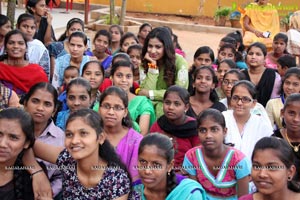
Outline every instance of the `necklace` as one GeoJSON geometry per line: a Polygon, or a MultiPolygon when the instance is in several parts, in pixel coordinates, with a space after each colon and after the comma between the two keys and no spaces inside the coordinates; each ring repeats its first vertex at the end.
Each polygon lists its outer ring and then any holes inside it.
{"type": "Polygon", "coordinates": [[[300,143],[296,146],[297,145],[294,146],[292,145],[288,137],[287,132],[286,130],[285,133],[285,134],[287,141],[291,147],[292,147],[295,152],[298,152],[299,151],[300,143]]]}

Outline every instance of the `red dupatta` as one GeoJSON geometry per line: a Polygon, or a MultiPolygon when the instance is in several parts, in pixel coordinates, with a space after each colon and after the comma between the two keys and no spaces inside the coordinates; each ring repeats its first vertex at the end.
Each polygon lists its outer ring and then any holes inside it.
{"type": "Polygon", "coordinates": [[[9,87],[11,88],[19,94],[23,92],[27,93],[32,86],[39,82],[48,82],[47,74],[43,71],[42,67],[36,64],[28,64],[27,66],[21,67],[17,67],[5,64],[1,62],[0,63],[0,81],[3,81],[6,85],[6,83],[10,85],[9,87]]]}

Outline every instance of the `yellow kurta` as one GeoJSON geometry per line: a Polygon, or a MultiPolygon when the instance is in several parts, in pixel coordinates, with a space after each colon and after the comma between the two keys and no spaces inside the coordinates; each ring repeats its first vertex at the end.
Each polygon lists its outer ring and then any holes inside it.
{"type": "Polygon", "coordinates": [[[273,5],[269,3],[265,6],[261,6],[256,3],[251,3],[245,8],[244,12],[241,17],[241,23],[244,34],[243,41],[244,45],[247,46],[255,42],[260,42],[264,43],[267,47],[269,50],[272,46],[273,39],[276,34],[280,32],[280,28],[279,17],[278,13],[276,9],[273,5]],[[258,38],[254,33],[245,30],[243,22],[245,16],[248,16],[250,19],[250,25],[257,30],[263,32],[269,31],[271,34],[269,38],[258,38]]]}

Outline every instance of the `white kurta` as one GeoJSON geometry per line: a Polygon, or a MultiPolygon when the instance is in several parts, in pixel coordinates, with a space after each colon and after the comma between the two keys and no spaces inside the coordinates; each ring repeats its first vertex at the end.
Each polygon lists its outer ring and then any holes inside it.
{"type": "Polygon", "coordinates": [[[235,119],[233,115],[233,110],[228,110],[223,112],[223,114],[225,118],[227,129],[228,127],[227,134],[225,140],[226,143],[233,143],[235,148],[241,151],[251,160],[252,153],[255,145],[257,141],[264,137],[268,137],[272,135],[273,133],[273,129],[269,121],[266,120],[262,117],[254,114],[250,114],[252,115],[246,123],[242,132],[243,133],[240,133],[235,119]]]}
{"type": "MultiPolygon", "coordinates": [[[[263,118],[265,119],[263,120],[270,121],[270,123],[271,123],[270,119],[266,110],[263,106],[263,105],[257,102],[256,103],[256,104],[254,108],[252,108],[250,112],[252,113],[250,114],[254,114],[262,117],[263,118]]],[[[228,103],[227,98],[224,98],[219,101],[219,102],[223,103],[226,107],[228,110],[228,103]]]]}

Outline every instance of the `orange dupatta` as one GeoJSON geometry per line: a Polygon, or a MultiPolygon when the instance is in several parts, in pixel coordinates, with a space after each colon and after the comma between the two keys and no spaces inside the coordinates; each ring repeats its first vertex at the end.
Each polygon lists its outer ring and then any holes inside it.
{"type": "Polygon", "coordinates": [[[265,6],[261,6],[256,3],[251,3],[245,8],[245,12],[242,15],[240,20],[244,34],[243,41],[244,45],[247,46],[255,42],[259,42],[263,43],[268,47],[266,48],[271,48],[272,46],[273,39],[276,34],[280,32],[279,16],[277,11],[276,9],[273,5],[269,3],[265,6]],[[250,25],[257,30],[263,32],[269,31],[271,34],[269,38],[259,38],[253,33],[249,31],[246,31],[243,23],[245,15],[246,17],[247,15],[250,19],[250,25]]]}

